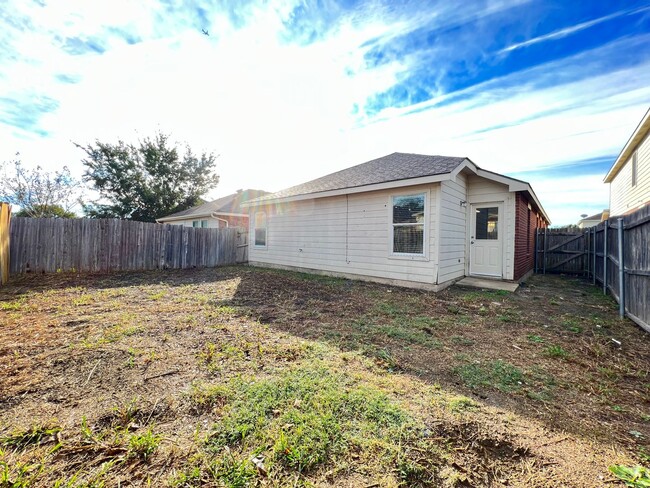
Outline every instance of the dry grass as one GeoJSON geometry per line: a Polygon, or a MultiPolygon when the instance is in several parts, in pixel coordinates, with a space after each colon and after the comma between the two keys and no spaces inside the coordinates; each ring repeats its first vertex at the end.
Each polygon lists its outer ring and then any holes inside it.
{"type": "Polygon", "coordinates": [[[632,323],[618,320],[614,303],[583,282],[573,278],[535,277],[516,294],[453,289],[437,294],[272,270],[232,268],[91,276],[28,276],[0,290],[0,434],[0,486],[44,486],[610,486],[614,480],[607,466],[647,464],[650,433],[650,339],[632,323]]]}

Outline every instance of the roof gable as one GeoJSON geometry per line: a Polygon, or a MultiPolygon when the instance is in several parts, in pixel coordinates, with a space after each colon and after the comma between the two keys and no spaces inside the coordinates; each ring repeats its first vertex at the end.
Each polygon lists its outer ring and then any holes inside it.
{"type": "Polygon", "coordinates": [[[630,156],[636,149],[650,131],[650,108],[648,110],[627,142],[619,155],[605,177],[603,182],[607,183],[611,182],[628,160],[630,156]]]}

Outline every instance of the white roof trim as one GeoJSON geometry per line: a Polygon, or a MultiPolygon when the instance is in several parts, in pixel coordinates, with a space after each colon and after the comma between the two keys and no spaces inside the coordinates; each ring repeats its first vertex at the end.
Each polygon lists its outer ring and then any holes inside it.
{"type": "Polygon", "coordinates": [[[399,180],[355,187],[304,194],[257,201],[250,201],[240,204],[244,207],[250,207],[261,206],[272,203],[288,202],[329,197],[350,194],[368,192],[372,191],[434,183],[451,179],[451,173],[446,173],[437,175],[399,180]]]}
{"type": "Polygon", "coordinates": [[[155,220],[158,222],[176,221],[183,220],[194,220],[198,218],[207,217],[211,217],[214,215],[224,216],[239,217],[248,217],[248,214],[235,213],[217,212],[204,212],[206,213],[188,214],[183,216],[171,217],[164,217],[155,220]]]}
{"type": "Polygon", "coordinates": [[[242,207],[248,208],[283,202],[289,202],[321,198],[373,191],[434,183],[444,181],[453,180],[463,169],[467,169],[478,176],[508,186],[509,192],[525,191],[529,194],[542,214],[549,224],[552,222],[529,184],[523,181],[478,168],[472,161],[467,158],[452,171],[448,173],[422,177],[391,181],[381,183],[348,188],[283,197],[258,201],[250,201],[242,203],[242,207]]]}
{"type": "Polygon", "coordinates": [[[623,148],[613,165],[605,176],[604,181],[606,183],[610,183],[625,164],[638,145],[646,135],[650,129],[650,108],[648,110],[639,124],[623,148]]]}

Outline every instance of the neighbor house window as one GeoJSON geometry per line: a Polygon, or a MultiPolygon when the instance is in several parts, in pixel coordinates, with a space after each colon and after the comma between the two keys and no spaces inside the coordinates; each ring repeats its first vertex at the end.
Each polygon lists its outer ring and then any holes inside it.
{"type": "Polygon", "coordinates": [[[200,221],[196,220],[194,221],[192,221],[192,227],[196,228],[200,227],[200,221]]]}
{"type": "Polygon", "coordinates": [[[633,155],[632,162],[632,186],[636,186],[637,182],[637,173],[638,169],[637,158],[637,152],[635,151],[633,155]]]}
{"type": "Polygon", "coordinates": [[[425,208],[425,194],[416,194],[414,195],[392,196],[392,238],[393,244],[392,249],[393,253],[400,254],[405,254],[424,255],[425,208]]]}
{"type": "Polygon", "coordinates": [[[206,220],[201,220],[201,224],[200,227],[203,228],[207,228],[208,226],[208,221],[206,220]]]}
{"type": "Polygon", "coordinates": [[[254,246],[266,246],[267,224],[267,217],[265,212],[256,212],[254,222],[254,246]]]}

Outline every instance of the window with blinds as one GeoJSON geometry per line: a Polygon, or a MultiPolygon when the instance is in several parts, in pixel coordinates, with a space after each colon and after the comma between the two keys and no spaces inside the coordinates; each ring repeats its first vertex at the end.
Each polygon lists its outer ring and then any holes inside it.
{"type": "Polygon", "coordinates": [[[393,244],[392,251],[396,254],[401,254],[424,255],[425,210],[425,194],[397,196],[392,197],[392,236],[393,244]]]}

